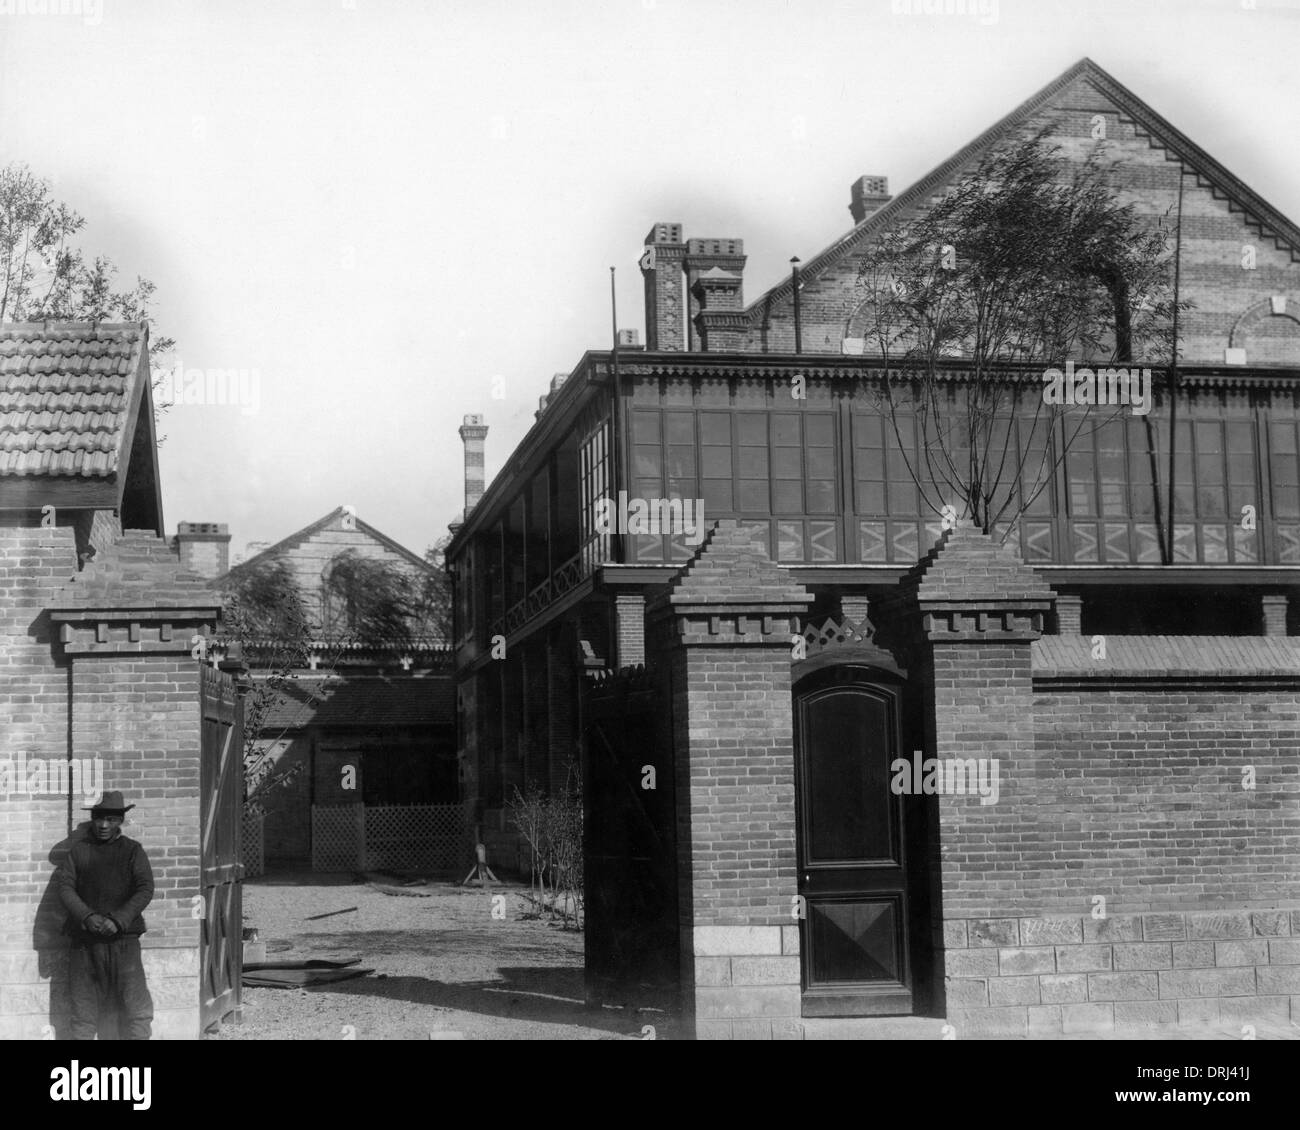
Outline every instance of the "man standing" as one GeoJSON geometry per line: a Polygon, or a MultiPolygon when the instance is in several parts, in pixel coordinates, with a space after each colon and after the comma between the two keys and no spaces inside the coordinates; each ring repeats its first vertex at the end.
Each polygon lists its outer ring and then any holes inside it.
{"type": "Polygon", "coordinates": [[[150,862],[141,844],[120,834],[125,813],[135,805],[125,805],[121,791],[108,791],[91,810],[91,827],[85,839],[75,843],[56,873],[56,888],[68,915],[65,932],[70,934],[71,1039],[94,1039],[103,1018],[116,1014],[120,1039],[150,1039],[153,1007],[141,960],[140,935],[146,930],[142,913],[155,894],[150,862]]]}

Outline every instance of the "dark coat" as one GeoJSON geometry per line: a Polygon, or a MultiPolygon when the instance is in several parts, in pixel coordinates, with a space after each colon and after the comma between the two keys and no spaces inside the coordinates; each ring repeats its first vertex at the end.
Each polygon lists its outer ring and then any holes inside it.
{"type": "Polygon", "coordinates": [[[69,914],[64,932],[83,940],[104,941],[104,937],[89,932],[83,925],[91,914],[105,915],[117,923],[120,933],[114,937],[139,936],[146,930],[142,912],[153,898],[154,882],[150,862],[141,844],[120,834],[108,843],[100,843],[91,836],[74,844],[55,874],[55,885],[60,899],[69,914]]]}

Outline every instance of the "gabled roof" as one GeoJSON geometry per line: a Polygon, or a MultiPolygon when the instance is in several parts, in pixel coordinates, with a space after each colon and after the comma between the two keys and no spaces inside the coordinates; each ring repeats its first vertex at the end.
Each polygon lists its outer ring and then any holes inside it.
{"type": "MultiPolygon", "coordinates": [[[[1248,216],[1264,235],[1289,245],[1293,261],[1300,261],[1300,229],[1092,60],[1085,57],[888,203],[808,261],[800,268],[800,279],[805,285],[820,273],[863,244],[879,238],[980,159],[996,143],[1026,123],[1037,112],[1076,82],[1085,81],[1111,101],[1152,143],[1183,162],[1189,172],[1221,194],[1248,216]]],[[[747,306],[745,313],[753,324],[761,322],[764,311],[777,302],[790,300],[793,282],[789,276],[747,306]]]]}
{"type": "MultiPolygon", "coordinates": [[[[334,523],[339,522],[347,511],[347,507],[339,506],[316,521],[263,550],[230,570],[239,569],[289,553],[313,536],[331,527],[334,523]]],[[[354,515],[355,528],[404,558],[412,564],[426,570],[433,569],[426,560],[354,515]]]]}
{"type": "Polygon", "coordinates": [[[23,509],[46,504],[78,508],[120,509],[130,477],[133,493],[143,501],[135,525],[161,525],[148,363],[148,327],[144,324],[50,323],[0,324],[0,508],[23,509]]]}

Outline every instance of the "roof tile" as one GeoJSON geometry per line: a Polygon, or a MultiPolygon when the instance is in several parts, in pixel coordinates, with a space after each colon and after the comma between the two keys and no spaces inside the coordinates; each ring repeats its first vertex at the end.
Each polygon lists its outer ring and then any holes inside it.
{"type": "Polygon", "coordinates": [[[135,391],[133,386],[142,351],[147,347],[147,332],[141,324],[106,325],[51,323],[0,325],[0,475],[76,475],[102,477],[117,473],[126,420],[135,391]]]}

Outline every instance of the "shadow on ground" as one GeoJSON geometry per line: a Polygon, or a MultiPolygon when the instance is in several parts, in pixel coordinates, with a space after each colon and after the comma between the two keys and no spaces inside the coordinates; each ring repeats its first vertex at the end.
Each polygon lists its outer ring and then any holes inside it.
{"type": "Polygon", "coordinates": [[[340,997],[366,997],[405,1002],[511,1020],[573,1025],[604,1030],[615,1036],[627,1036],[651,1024],[662,1039],[674,1020],[663,1012],[587,1006],[583,999],[583,971],[563,968],[530,966],[502,966],[499,980],[450,983],[422,977],[372,975],[307,991],[317,994],[328,994],[340,997]]]}

